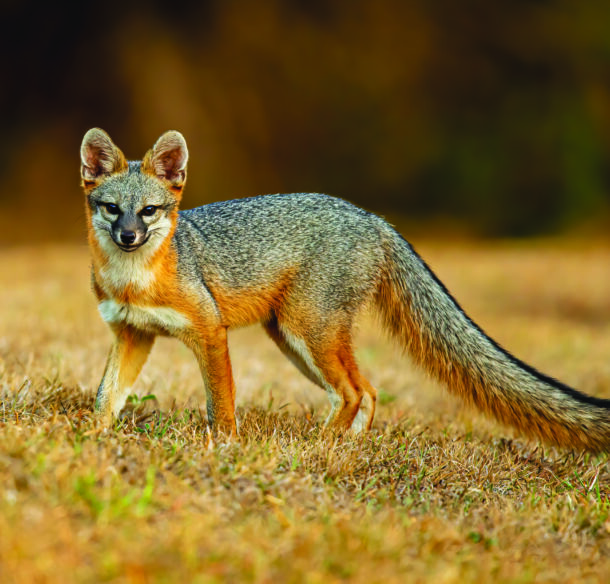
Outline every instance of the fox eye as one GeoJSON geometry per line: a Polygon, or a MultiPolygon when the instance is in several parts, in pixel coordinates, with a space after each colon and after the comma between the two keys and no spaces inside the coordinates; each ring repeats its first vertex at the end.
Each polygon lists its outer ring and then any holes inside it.
{"type": "Polygon", "coordinates": [[[120,211],[119,207],[115,204],[111,203],[105,203],[102,205],[106,208],[107,212],[113,215],[117,215],[121,212],[120,211]]]}
{"type": "Polygon", "coordinates": [[[140,215],[143,216],[150,216],[154,215],[158,207],[151,205],[145,207],[140,211],[140,215]]]}

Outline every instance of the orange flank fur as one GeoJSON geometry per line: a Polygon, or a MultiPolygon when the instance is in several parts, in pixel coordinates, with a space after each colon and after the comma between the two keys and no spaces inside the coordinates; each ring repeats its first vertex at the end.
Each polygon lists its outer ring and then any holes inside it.
{"type": "Polygon", "coordinates": [[[264,289],[259,287],[248,289],[232,290],[213,280],[207,283],[220,313],[223,325],[229,327],[245,326],[266,320],[281,306],[293,276],[293,270],[289,270],[264,289]]]}

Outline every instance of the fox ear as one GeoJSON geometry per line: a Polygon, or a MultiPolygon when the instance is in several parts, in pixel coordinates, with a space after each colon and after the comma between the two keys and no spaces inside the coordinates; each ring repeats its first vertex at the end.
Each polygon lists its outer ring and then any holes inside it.
{"type": "Polygon", "coordinates": [[[126,170],[128,167],[125,157],[121,151],[112,141],[106,132],[98,128],[92,128],[85,135],[81,147],[81,175],[84,188],[91,188],[95,186],[106,177],[112,174],[126,170]]]}
{"type": "Polygon", "coordinates": [[[182,190],[186,180],[186,170],[188,158],[188,151],[185,139],[181,133],[176,131],[168,131],[159,138],[153,147],[146,155],[142,164],[142,170],[162,180],[168,181],[172,189],[178,192],[182,190]]]}

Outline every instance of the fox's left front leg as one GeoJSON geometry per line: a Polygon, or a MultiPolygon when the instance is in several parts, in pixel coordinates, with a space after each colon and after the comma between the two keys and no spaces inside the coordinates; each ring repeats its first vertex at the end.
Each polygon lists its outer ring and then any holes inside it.
{"type": "Polygon", "coordinates": [[[106,423],[110,423],[113,417],[117,417],[124,404],[129,391],[141,370],[148,356],[154,341],[155,335],[135,329],[130,326],[113,327],[115,339],[110,351],[103,377],[97,392],[96,403],[96,410],[106,423]]]}
{"type": "Polygon", "coordinates": [[[201,369],[206,391],[208,421],[214,431],[224,433],[230,436],[236,435],[237,431],[235,415],[235,389],[228,349],[227,336],[227,329],[223,326],[209,326],[184,339],[185,344],[193,350],[201,369]]]}

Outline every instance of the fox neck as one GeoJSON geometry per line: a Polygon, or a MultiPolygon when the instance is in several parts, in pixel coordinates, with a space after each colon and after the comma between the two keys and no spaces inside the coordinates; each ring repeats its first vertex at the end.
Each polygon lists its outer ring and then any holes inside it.
{"type": "Polygon", "coordinates": [[[131,253],[123,251],[108,239],[101,241],[93,229],[89,229],[89,243],[92,254],[94,288],[99,301],[110,298],[124,303],[145,304],[160,303],[165,295],[164,290],[172,287],[176,277],[176,254],[172,241],[177,219],[177,212],[172,222],[172,228],[164,239],[153,246],[148,243],[131,253]]]}

